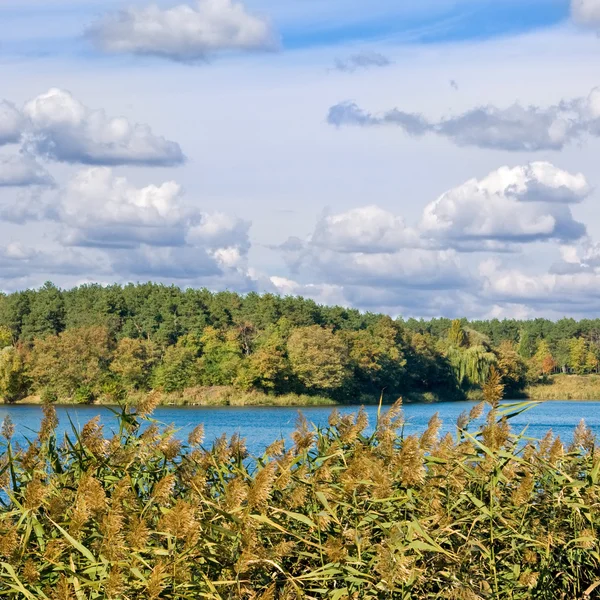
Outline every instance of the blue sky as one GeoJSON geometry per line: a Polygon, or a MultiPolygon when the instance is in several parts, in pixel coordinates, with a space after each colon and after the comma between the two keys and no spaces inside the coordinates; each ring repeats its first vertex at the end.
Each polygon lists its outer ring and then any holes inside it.
{"type": "Polygon", "coordinates": [[[596,159],[600,146],[600,85],[596,67],[600,43],[600,0],[502,0],[423,0],[416,2],[345,0],[175,0],[171,2],[59,0],[5,0],[0,6],[0,63],[6,83],[0,102],[0,289],[10,291],[52,280],[61,285],[154,280],[188,286],[307,295],[321,301],[410,316],[587,316],[594,313],[600,293],[600,226],[597,191],[600,181],[596,159]]]}
{"type": "MultiPolygon", "coordinates": [[[[269,17],[279,32],[285,49],[298,49],[382,40],[416,44],[471,40],[518,34],[541,28],[551,27],[569,21],[569,0],[531,0],[527,2],[483,0],[428,1],[416,3],[375,0],[364,10],[356,1],[342,2],[336,0],[326,3],[315,1],[284,0],[276,2],[255,1],[246,3],[269,17]],[[330,4],[325,10],[320,4],[330,4]]],[[[6,54],[32,56],[38,55],[68,54],[74,57],[85,51],[80,38],[85,27],[112,5],[117,9],[121,3],[111,0],[102,3],[74,1],[56,2],[13,2],[9,1],[0,6],[0,16],[6,32],[2,48],[6,54]]]]}

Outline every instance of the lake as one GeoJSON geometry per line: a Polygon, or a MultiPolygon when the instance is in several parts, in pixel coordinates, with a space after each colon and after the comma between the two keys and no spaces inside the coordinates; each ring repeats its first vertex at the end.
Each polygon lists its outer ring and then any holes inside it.
{"type": "MultiPolygon", "coordinates": [[[[294,429],[299,409],[314,425],[325,425],[333,407],[216,407],[159,407],[154,414],[154,418],[165,425],[174,425],[178,431],[178,436],[185,440],[189,432],[199,423],[204,423],[206,436],[205,443],[210,443],[224,433],[230,436],[236,432],[246,438],[249,451],[254,455],[259,455],[272,442],[281,437],[288,439],[294,429]]],[[[539,404],[511,421],[514,431],[528,427],[527,436],[541,438],[550,428],[566,442],[571,441],[573,430],[582,418],[600,436],[600,402],[551,401],[539,404]]],[[[470,410],[474,403],[464,402],[442,402],[433,404],[409,404],[404,407],[406,433],[421,433],[427,426],[427,422],[434,413],[438,412],[444,424],[444,431],[454,431],[454,425],[461,412],[470,410]]],[[[109,437],[116,424],[115,418],[106,406],[57,406],[60,434],[70,429],[69,417],[77,427],[81,427],[96,415],[100,415],[105,428],[105,436],[109,437]]],[[[34,438],[42,417],[41,407],[34,405],[4,406],[0,407],[0,420],[10,414],[16,429],[14,440],[22,444],[26,438],[34,438]]],[[[377,406],[367,406],[366,410],[371,425],[376,422],[377,406]]],[[[360,408],[356,406],[338,407],[341,413],[355,412],[360,408]]]]}

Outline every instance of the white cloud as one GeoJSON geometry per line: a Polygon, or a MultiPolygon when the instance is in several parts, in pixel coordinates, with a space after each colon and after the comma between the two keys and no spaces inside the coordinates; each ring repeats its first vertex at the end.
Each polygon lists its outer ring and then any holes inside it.
{"type": "Polygon", "coordinates": [[[574,20],[578,23],[585,25],[596,26],[600,25],[600,0],[571,0],[571,10],[574,20]]]}
{"type": "Polygon", "coordinates": [[[406,289],[435,289],[440,290],[461,288],[467,286],[468,275],[462,268],[457,254],[454,250],[438,251],[419,249],[409,249],[391,253],[357,253],[340,255],[334,252],[318,252],[313,255],[309,268],[317,273],[321,281],[344,285],[368,285],[384,288],[391,286],[406,289]]]}
{"type": "Polygon", "coordinates": [[[54,180],[46,170],[34,157],[27,153],[19,153],[14,155],[0,156],[0,187],[50,186],[54,184],[54,180]]]}
{"type": "Polygon", "coordinates": [[[560,150],[568,144],[580,139],[583,135],[600,136],[600,88],[594,88],[587,97],[564,100],[548,107],[524,106],[516,103],[506,108],[499,108],[492,105],[476,107],[456,116],[447,117],[437,121],[428,119],[419,113],[408,112],[395,108],[381,114],[372,114],[352,102],[343,102],[330,107],[327,118],[328,123],[338,127],[352,125],[365,127],[398,126],[408,135],[419,136],[431,133],[448,139],[457,145],[508,151],[532,152],[543,150],[560,150]]]}
{"type": "MultiPolygon", "coordinates": [[[[0,206],[0,217],[18,223],[39,220],[55,221],[59,229],[57,240],[63,248],[61,252],[100,256],[113,274],[123,280],[134,278],[176,279],[192,285],[209,281],[216,287],[226,287],[230,284],[240,289],[253,289],[254,283],[247,265],[247,255],[250,248],[249,234],[250,222],[222,213],[206,213],[186,201],[181,187],[173,181],[136,188],[126,177],[117,177],[109,167],[95,167],[80,171],[61,189],[54,193],[53,198],[42,197],[36,194],[22,195],[19,201],[0,206]]],[[[32,263],[19,263],[23,269],[36,268],[43,264],[38,260],[32,263]]]]}
{"type": "Polygon", "coordinates": [[[150,247],[179,247],[202,248],[213,252],[220,249],[235,248],[242,256],[248,252],[250,245],[248,236],[251,223],[223,213],[207,213],[187,202],[181,186],[173,181],[139,187],[133,186],[126,177],[117,177],[109,167],[95,167],[81,171],[60,191],[56,211],[56,218],[64,228],[62,243],[66,245],[105,248],[135,248],[142,245],[150,247]]]}
{"type": "Polygon", "coordinates": [[[221,212],[203,213],[199,216],[199,222],[191,226],[188,231],[186,237],[186,241],[193,245],[202,245],[214,250],[217,249],[236,248],[244,253],[248,251],[250,245],[248,235],[250,226],[250,222],[238,218],[221,212]]]}
{"type": "Polygon", "coordinates": [[[132,7],[104,17],[89,30],[88,35],[101,49],[109,52],[156,56],[178,61],[191,61],[206,60],[217,54],[230,50],[253,51],[272,50],[277,47],[276,36],[266,20],[248,13],[242,4],[233,0],[198,0],[192,4],[181,4],[165,10],[154,4],[144,7],[132,7]]]}
{"type": "Polygon", "coordinates": [[[552,274],[560,275],[595,272],[600,274],[600,243],[594,242],[591,238],[587,237],[578,242],[577,244],[560,246],[560,250],[561,260],[553,264],[550,270],[552,274]]]}
{"type": "Polygon", "coordinates": [[[341,286],[326,284],[302,284],[296,281],[283,277],[275,276],[271,276],[270,280],[276,292],[284,296],[300,296],[312,299],[322,304],[335,305],[349,305],[345,297],[341,286]]]}
{"type": "Polygon", "coordinates": [[[0,101],[0,145],[15,143],[19,142],[24,123],[24,119],[21,113],[16,106],[9,102],[5,101],[0,101]]]}
{"type": "Polygon", "coordinates": [[[450,246],[459,246],[466,242],[472,243],[483,242],[518,243],[548,240],[577,240],[585,234],[585,225],[574,220],[568,205],[583,200],[591,191],[584,176],[580,174],[571,174],[545,162],[538,162],[514,168],[502,167],[481,180],[472,179],[445,193],[425,208],[420,226],[422,234],[450,246]]]}
{"type": "Polygon", "coordinates": [[[597,306],[600,299],[600,273],[596,270],[574,273],[527,273],[515,267],[509,268],[503,267],[495,261],[489,261],[481,266],[481,273],[483,282],[482,297],[483,302],[505,303],[529,306],[538,312],[542,309],[551,310],[561,315],[577,313],[581,314],[597,312],[597,306]]]}
{"type": "Polygon", "coordinates": [[[96,165],[125,165],[170,166],[181,164],[185,159],[178,144],[153,134],[149,126],[142,124],[134,124],[123,117],[109,118],[103,110],[90,109],[77,100],[67,91],[54,88],[27,103],[23,112],[28,121],[25,131],[28,135],[28,143],[35,152],[51,159],[63,162],[96,165]]]}
{"type": "Polygon", "coordinates": [[[68,228],[62,243],[70,245],[109,247],[134,247],[142,243],[157,246],[173,246],[185,244],[185,236],[193,215],[186,210],[182,203],[182,191],[179,185],[172,181],[136,189],[125,177],[116,177],[109,167],[96,167],[81,171],[71,180],[60,194],[58,212],[61,223],[68,228]]]}
{"type": "Polygon", "coordinates": [[[416,231],[407,227],[402,217],[397,216],[375,205],[370,205],[365,207],[355,208],[343,213],[325,216],[319,221],[310,240],[313,245],[344,253],[360,252],[367,253],[392,252],[404,247],[414,247],[419,245],[419,237],[416,231]]]}

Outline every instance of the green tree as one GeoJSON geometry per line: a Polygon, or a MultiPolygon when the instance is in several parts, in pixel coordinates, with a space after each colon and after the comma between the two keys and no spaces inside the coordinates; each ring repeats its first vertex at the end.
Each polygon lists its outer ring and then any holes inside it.
{"type": "Polygon", "coordinates": [[[556,365],[549,344],[545,339],[541,339],[538,344],[536,351],[530,361],[531,379],[535,382],[540,376],[546,378],[550,376],[556,365]]]}
{"type": "Polygon", "coordinates": [[[22,354],[17,348],[11,346],[7,346],[0,350],[0,395],[5,401],[10,402],[18,400],[26,395],[28,387],[28,381],[25,370],[25,365],[22,354]]]}
{"type": "Polygon", "coordinates": [[[586,371],[586,360],[588,352],[588,346],[586,340],[583,338],[573,338],[570,343],[570,368],[577,374],[584,374],[586,371]]]}
{"type": "Polygon", "coordinates": [[[157,359],[157,349],[152,341],[143,339],[122,338],[118,343],[113,355],[110,367],[110,371],[116,374],[125,388],[136,390],[148,388],[151,372],[154,365],[157,359]]]}
{"type": "Polygon", "coordinates": [[[0,350],[9,346],[13,343],[11,330],[6,326],[0,326],[0,350]]]}
{"type": "Polygon", "coordinates": [[[156,366],[152,374],[151,380],[154,387],[166,392],[171,392],[180,391],[198,384],[199,380],[199,373],[197,351],[194,347],[187,345],[180,340],[176,345],[167,348],[162,359],[156,366]]]}
{"type": "Polygon", "coordinates": [[[290,370],[285,351],[285,338],[275,329],[257,340],[257,349],[244,360],[239,370],[235,384],[244,389],[256,388],[268,391],[286,392],[289,381],[290,370]]]}
{"type": "Polygon", "coordinates": [[[505,390],[506,396],[518,396],[523,390],[527,382],[527,366],[525,362],[517,351],[514,343],[508,340],[504,340],[499,345],[495,351],[497,358],[497,368],[502,380],[505,390]]]}
{"type": "Polygon", "coordinates": [[[207,327],[200,338],[202,352],[199,364],[201,381],[203,385],[231,385],[236,379],[239,373],[243,359],[242,343],[239,337],[239,332],[232,330],[223,331],[212,327],[207,327]]]}
{"type": "Polygon", "coordinates": [[[571,340],[567,338],[558,340],[554,353],[554,357],[557,365],[563,373],[567,373],[570,368],[571,348],[571,340]]]}
{"type": "Polygon", "coordinates": [[[457,319],[452,321],[448,334],[447,338],[450,345],[456,348],[462,348],[468,346],[468,337],[463,327],[461,320],[457,319]]]}
{"type": "Polygon", "coordinates": [[[535,352],[536,346],[536,342],[534,337],[530,333],[527,329],[521,329],[518,347],[518,352],[522,358],[526,359],[530,359],[535,352]]]}
{"type": "Polygon", "coordinates": [[[107,373],[110,356],[110,341],[107,329],[99,326],[68,330],[58,335],[49,336],[35,340],[28,367],[29,373],[36,387],[42,390],[46,388],[62,397],[73,397],[77,394],[83,399],[92,400],[100,394],[107,373]]]}
{"type": "Polygon", "coordinates": [[[306,389],[317,391],[332,391],[342,387],[349,375],[349,359],[347,346],[341,338],[330,330],[314,325],[315,326],[296,328],[290,336],[287,343],[287,352],[292,372],[306,389]]]}
{"type": "Polygon", "coordinates": [[[366,393],[379,393],[384,389],[393,394],[399,393],[406,379],[406,366],[407,362],[404,352],[404,343],[401,326],[388,317],[380,318],[373,326],[365,330],[354,332],[347,332],[345,336],[350,349],[349,355],[354,371],[354,378],[358,386],[366,393]]]}
{"type": "Polygon", "coordinates": [[[598,371],[600,361],[599,360],[598,354],[596,349],[590,347],[586,355],[585,366],[585,371],[588,373],[597,373],[598,371]]]}
{"type": "Polygon", "coordinates": [[[27,340],[31,340],[48,335],[55,335],[61,332],[65,329],[65,308],[63,295],[62,291],[55,286],[51,282],[47,282],[38,292],[32,295],[29,305],[29,312],[23,316],[21,336],[27,340]]]}
{"type": "Polygon", "coordinates": [[[457,381],[460,386],[467,387],[482,385],[487,380],[489,372],[491,366],[496,364],[497,359],[494,353],[484,346],[474,346],[465,350],[451,346],[448,350],[448,359],[453,370],[457,381]]]}

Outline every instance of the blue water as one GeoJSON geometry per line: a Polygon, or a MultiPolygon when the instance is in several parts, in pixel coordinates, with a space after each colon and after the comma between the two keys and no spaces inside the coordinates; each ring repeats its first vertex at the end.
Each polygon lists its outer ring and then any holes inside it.
{"type": "MultiPolygon", "coordinates": [[[[230,436],[236,432],[246,439],[249,451],[254,455],[260,455],[270,443],[282,437],[287,440],[294,429],[299,409],[292,407],[161,407],[155,411],[154,418],[166,425],[174,425],[178,436],[185,440],[192,429],[201,422],[205,425],[205,444],[209,444],[224,433],[230,436]]],[[[574,429],[582,418],[600,438],[600,402],[552,401],[539,404],[528,411],[511,420],[513,431],[520,431],[527,426],[527,436],[541,438],[550,428],[566,442],[570,441],[574,429]]],[[[443,430],[454,432],[454,425],[461,412],[470,410],[474,403],[462,402],[444,402],[432,404],[408,404],[404,408],[406,434],[423,432],[431,416],[438,412],[444,424],[443,430]]],[[[69,418],[79,428],[98,414],[105,428],[105,436],[109,438],[116,425],[116,420],[108,408],[95,406],[58,406],[57,411],[59,418],[59,435],[71,429],[69,418]]],[[[15,425],[14,441],[23,444],[26,438],[34,438],[42,417],[41,407],[30,405],[0,406],[0,421],[9,414],[15,425]]],[[[312,424],[325,426],[332,407],[304,407],[300,410],[312,424]]],[[[377,406],[365,407],[372,427],[376,420],[377,406]]],[[[338,409],[342,413],[356,412],[360,407],[345,406],[338,409]]]]}

